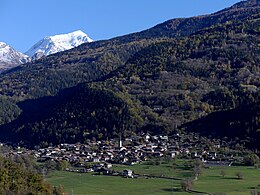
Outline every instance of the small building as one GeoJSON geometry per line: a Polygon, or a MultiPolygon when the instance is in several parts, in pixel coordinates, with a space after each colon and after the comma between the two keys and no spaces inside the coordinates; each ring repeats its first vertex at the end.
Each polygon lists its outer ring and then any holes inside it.
{"type": "Polygon", "coordinates": [[[171,151],[170,154],[171,158],[173,158],[178,155],[179,155],[179,151],[171,151]]]}
{"type": "Polygon", "coordinates": [[[111,173],[111,171],[107,169],[103,168],[102,171],[103,175],[110,175],[111,173]]]}
{"type": "Polygon", "coordinates": [[[110,163],[106,163],[105,166],[107,169],[112,168],[112,164],[110,163]]]}
{"type": "Polygon", "coordinates": [[[208,158],[215,159],[216,159],[217,155],[217,153],[215,152],[209,152],[208,154],[208,158]]]}
{"type": "Polygon", "coordinates": [[[191,152],[191,156],[192,158],[196,158],[198,155],[199,154],[195,151],[196,152],[191,152]]]}
{"type": "Polygon", "coordinates": [[[127,169],[123,171],[123,175],[124,177],[128,177],[133,178],[133,171],[129,169],[127,169]]]}
{"type": "Polygon", "coordinates": [[[100,162],[99,158],[95,157],[93,158],[93,162],[98,163],[96,162],[100,162]]]}
{"type": "Polygon", "coordinates": [[[145,136],[145,141],[148,142],[151,137],[150,134],[147,133],[145,136]]]}

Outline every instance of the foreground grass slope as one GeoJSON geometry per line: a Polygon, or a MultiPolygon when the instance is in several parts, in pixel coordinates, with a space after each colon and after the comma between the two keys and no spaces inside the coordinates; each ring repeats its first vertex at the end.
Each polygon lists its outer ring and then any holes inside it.
{"type": "Polygon", "coordinates": [[[205,191],[211,193],[220,192],[224,192],[228,195],[237,195],[241,194],[245,195],[247,194],[249,195],[252,190],[256,189],[260,190],[258,185],[260,184],[260,170],[257,170],[253,167],[237,167],[233,166],[235,167],[211,167],[204,172],[202,176],[199,180],[195,182],[194,189],[198,191],[205,191]],[[237,172],[241,172],[243,175],[243,179],[239,179],[235,176],[237,172]],[[223,178],[220,174],[221,170],[223,170],[226,172],[226,176],[223,178]]]}
{"type": "MultiPolygon", "coordinates": [[[[92,176],[92,174],[81,174],[65,172],[55,172],[46,179],[53,184],[57,185],[61,184],[65,187],[65,191],[71,194],[73,193],[78,195],[81,194],[89,194],[93,195],[98,194],[110,195],[121,194],[166,194],[171,193],[172,187],[178,188],[179,184],[174,182],[173,184],[171,180],[157,179],[147,179],[143,178],[139,179],[127,179],[119,177],[111,176],[92,176]]],[[[184,192],[180,194],[185,194],[184,192]]]]}
{"type": "Polygon", "coordinates": [[[150,178],[127,179],[119,176],[114,176],[94,175],[90,173],[84,174],[65,172],[53,172],[45,178],[54,185],[63,185],[66,192],[77,194],[171,194],[173,193],[178,195],[193,194],[199,194],[200,192],[204,192],[212,194],[219,192],[224,192],[228,195],[247,194],[249,195],[251,191],[255,189],[259,191],[260,177],[260,171],[252,167],[221,167],[217,166],[204,169],[202,176],[201,175],[197,181],[194,181],[193,192],[188,193],[183,191],[180,186],[182,179],[191,177],[192,175],[191,170],[183,162],[179,162],[176,166],[171,163],[165,163],[158,165],[151,165],[143,164],[131,166],[116,165],[112,168],[115,170],[131,169],[136,173],[141,175],[146,174],[156,176],[174,177],[174,179],[150,178]],[[243,175],[243,179],[237,179],[236,173],[240,171],[243,175]],[[221,170],[224,170],[226,174],[224,177],[220,175],[221,170]]]}

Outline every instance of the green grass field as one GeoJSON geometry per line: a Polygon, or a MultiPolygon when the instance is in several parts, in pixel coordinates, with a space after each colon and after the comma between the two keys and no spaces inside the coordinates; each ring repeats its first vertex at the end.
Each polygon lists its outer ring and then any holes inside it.
{"type": "MultiPolygon", "coordinates": [[[[181,161],[173,168],[172,163],[168,163],[159,165],[147,165],[143,164],[131,166],[117,165],[113,165],[114,170],[132,169],[135,173],[142,174],[148,174],[156,176],[164,176],[177,178],[174,180],[169,179],[149,178],[150,179],[140,178],[136,179],[124,178],[117,176],[92,175],[91,173],[81,173],[83,174],[58,171],[50,174],[46,177],[46,180],[57,186],[61,184],[69,194],[80,195],[90,194],[88,195],[97,194],[111,195],[124,194],[132,195],[137,194],[172,194],[176,195],[197,194],[200,193],[191,193],[183,192],[180,187],[181,179],[191,177],[191,171],[185,169],[185,166],[181,165],[185,162],[181,161]]],[[[229,195],[250,195],[250,191],[256,188],[260,191],[260,170],[257,170],[252,167],[211,167],[204,170],[202,176],[200,176],[198,180],[194,182],[193,190],[201,192],[215,193],[216,192],[225,192],[229,195]],[[239,180],[235,175],[237,171],[243,173],[244,178],[239,180]],[[220,170],[225,170],[227,176],[223,177],[220,174],[220,170]]]]}
{"type": "Polygon", "coordinates": [[[205,170],[203,174],[199,179],[199,180],[195,182],[194,189],[199,191],[214,192],[225,192],[229,195],[244,195],[248,194],[249,195],[251,190],[252,191],[255,187],[256,188],[260,191],[260,170],[257,170],[253,167],[246,167],[241,166],[237,167],[209,167],[211,168],[205,170]],[[238,172],[241,172],[243,175],[243,179],[239,179],[234,175],[238,172]],[[220,176],[220,171],[223,170],[227,173],[225,177],[220,176]]]}
{"type": "Polygon", "coordinates": [[[125,178],[113,176],[93,176],[90,174],[82,174],[63,172],[54,172],[47,180],[53,184],[56,185],[62,184],[65,188],[65,191],[71,194],[77,195],[90,194],[88,195],[101,194],[107,195],[126,194],[163,194],[168,194],[172,191],[172,187],[179,189],[179,183],[174,181],[174,184],[171,180],[159,179],[143,179],[145,178],[135,179],[125,178]]]}

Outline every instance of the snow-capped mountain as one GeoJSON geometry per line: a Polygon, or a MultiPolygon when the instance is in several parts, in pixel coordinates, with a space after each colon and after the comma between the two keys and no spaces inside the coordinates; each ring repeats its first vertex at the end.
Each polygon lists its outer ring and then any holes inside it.
{"type": "Polygon", "coordinates": [[[45,56],[59,52],[74,48],[84,43],[93,41],[92,39],[88,37],[88,35],[83,32],[79,30],[66,34],[55,35],[53,36],[48,36],[38,42],[29,49],[25,54],[33,58],[33,59],[37,59],[43,56],[45,56]]]}
{"type": "Polygon", "coordinates": [[[30,61],[30,58],[26,55],[20,52],[19,52],[10,46],[3,42],[0,42],[0,72],[1,72],[8,69],[18,66],[18,65],[26,63],[30,61]]]}

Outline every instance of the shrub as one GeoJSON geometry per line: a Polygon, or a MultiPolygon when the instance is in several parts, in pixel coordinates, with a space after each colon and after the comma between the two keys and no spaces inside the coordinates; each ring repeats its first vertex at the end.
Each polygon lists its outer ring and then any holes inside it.
{"type": "Polygon", "coordinates": [[[192,180],[183,180],[181,183],[181,187],[184,191],[188,191],[192,189],[193,185],[193,184],[192,180]]]}
{"type": "Polygon", "coordinates": [[[226,172],[223,170],[221,170],[220,174],[223,178],[224,177],[226,176],[226,172]]]}
{"type": "Polygon", "coordinates": [[[243,173],[239,172],[237,172],[236,175],[238,179],[243,179],[244,175],[243,177],[243,173]]]}

